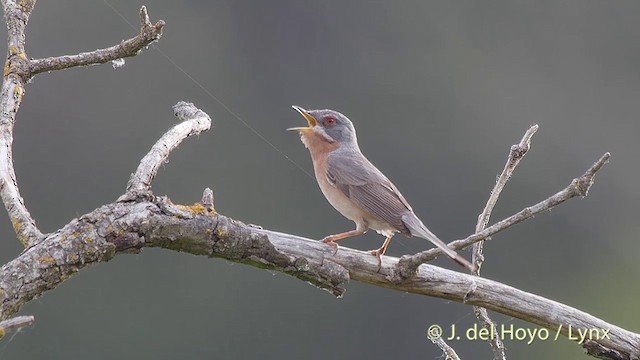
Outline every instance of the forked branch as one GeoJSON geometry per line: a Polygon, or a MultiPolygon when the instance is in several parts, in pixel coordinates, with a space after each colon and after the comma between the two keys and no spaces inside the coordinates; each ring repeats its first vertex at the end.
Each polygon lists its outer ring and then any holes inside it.
{"type": "MultiPolygon", "coordinates": [[[[211,194],[207,191],[203,197],[207,205],[197,204],[190,206],[174,205],[166,198],[158,198],[145,191],[134,198],[130,197],[112,204],[107,204],[71,222],[62,228],[0,268],[0,320],[16,313],[23,304],[51,289],[87,265],[107,261],[117,254],[130,252],[146,247],[159,247],[228,260],[283,272],[324,289],[339,297],[345,292],[344,286],[351,279],[390,289],[437,297],[483,307],[555,330],[560,325],[584,329],[598,328],[609,330],[609,338],[597,340],[597,347],[623,354],[640,353],[640,336],[570,307],[514,288],[494,281],[429,265],[419,266],[413,276],[397,281],[398,258],[384,256],[380,268],[376,259],[367,253],[343,247],[336,253],[317,241],[249,226],[214,212],[211,194]],[[58,251],[62,243],[67,251],[58,251]]],[[[589,183],[604,159],[587,172],[586,179],[579,178],[574,181],[575,192],[585,194],[586,188],[579,184],[589,183]]],[[[202,111],[184,111],[188,123],[202,116],[202,111]]],[[[153,178],[149,173],[140,178],[153,178]]]]}
{"type": "Polygon", "coordinates": [[[32,246],[44,237],[29,212],[20,193],[14,168],[12,151],[13,133],[17,112],[21,103],[27,81],[38,73],[64,69],[79,66],[98,64],[135,55],[142,49],[161,37],[164,21],[160,20],[155,25],[150,22],[146,8],[142,6],[140,10],[141,29],[139,34],[112,47],[79,54],[41,59],[28,59],[25,49],[25,29],[36,0],[27,0],[18,2],[11,0],[6,0],[2,2],[9,35],[7,60],[4,71],[2,87],[0,91],[0,145],[0,195],[8,212],[19,241],[26,247],[32,246]]]}
{"type": "Polygon", "coordinates": [[[74,55],[68,55],[30,60],[30,72],[31,76],[44,72],[51,71],[60,70],[74,67],[100,64],[119,59],[135,56],[144,48],[160,38],[162,34],[162,30],[165,24],[163,20],[159,20],[156,24],[151,24],[145,5],[140,8],[140,17],[141,27],[138,35],[123,41],[119,44],[106,48],[74,55]]]}
{"type": "MultiPolygon", "coordinates": [[[[533,125],[527,130],[519,143],[512,146],[509,153],[507,161],[492,190],[485,206],[478,218],[475,231],[477,233],[483,230],[489,222],[491,214],[504,187],[518,165],[530,149],[531,139],[538,129],[538,125],[533,125]]],[[[479,276],[482,265],[484,261],[483,247],[485,239],[473,244],[473,251],[472,260],[475,270],[473,274],[479,276]]],[[[491,330],[491,333],[496,333],[496,326],[492,319],[489,317],[488,312],[485,308],[474,306],[474,313],[482,326],[486,329],[491,330]]],[[[505,348],[502,339],[498,336],[494,336],[488,340],[493,351],[495,360],[506,360],[505,348]]]]}
{"type": "MultiPolygon", "coordinates": [[[[167,197],[155,197],[149,189],[159,167],[180,142],[189,136],[209,129],[211,123],[208,115],[188,103],[180,103],[173,109],[182,122],[165,134],[144,158],[128,183],[127,192],[116,202],[104,205],[89,213],[71,221],[56,232],[44,235],[37,229],[19,194],[11,153],[15,116],[22,99],[26,80],[40,72],[105,62],[136,54],[140,49],[159,38],[164,22],[151,25],[144,6],[141,10],[142,31],[139,35],[114,47],[83,54],[28,61],[24,48],[24,29],[36,0],[13,1],[3,0],[5,16],[9,30],[9,49],[0,98],[0,193],[19,239],[29,248],[0,268],[0,328],[7,329],[33,322],[10,319],[24,304],[52,289],[86,266],[108,261],[118,254],[136,251],[145,247],[158,247],[228,260],[283,272],[339,296],[344,294],[346,283],[351,279],[390,289],[446,299],[481,307],[515,317],[567,335],[568,327],[606,330],[608,336],[582,344],[589,354],[611,359],[637,359],[640,352],[640,336],[573,308],[491,280],[423,264],[440,254],[436,249],[401,258],[383,257],[382,266],[368,253],[343,247],[336,253],[317,241],[249,226],[215,212],[212,191],[205,191],[202,202],[190,206],[174,205],[167,197]]],[[[452,246],[457,249],[470,245],[574,197],[586,195],[595,174],[609,159],[608,152],[584,174],[559,193],[463,240],[453,241],[452,246]]]]}
{"type": "MultiPolygon", "coordinates": [[[[554,207],[572,198],[586,196],[593,183],[595,174],[607,163],[610,157],[610,153],[605,153],[581,176],[572,180],[568,186],[556,194],[509,217],[500,221],[480,232],[461,240],[452,241],[448,245],[452,248],[457,250],[465,248],[472,244],[485,239],[507,228],[522,222],[554,207]]],[[[442,254],[441,250],[435,248],[412,255],[405,255],[400,260],[398,268],[398,276],[402,279],[412,277],[419,265],[434,259],[442,254]]]]}

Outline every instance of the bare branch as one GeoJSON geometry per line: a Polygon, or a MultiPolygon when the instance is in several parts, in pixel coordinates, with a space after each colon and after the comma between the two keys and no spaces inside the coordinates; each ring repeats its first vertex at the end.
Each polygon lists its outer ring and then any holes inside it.
{"type": "MultiPolygon", "coordinates": [[[[143,159],[128,183],[127,192],[117,202],[105,205],[69,223],[55,233],[42,235],[27,210],[18,190],[11,152],[15,115],[21,103],[26,80],[40,72],[106,62],[133,55],[160,37],[164,21],[152,25],[143,6],[140,12],[142,27],[139,35],[114,47],[78,55],[29,60],[24,50],[24,30],[36,0],[2,0],[9,33],[9,46],[0,99],[0,192],[19,239],[28,248],[17,257],[0,268],[0,329],[4,331],[33,322],[33,317],[8,319],[30,300],[52,289],[81,269],[89,265],[110,260],[117,254],[134,252],[146,247],[157,247],[220,258],[283,272],[339,296],[345,292],[344,285],[351,279],[390,289],[451,300],[495,311],[533,323],[567,336],[570,328],[607,330],[606,335],[581,344],[590,355],[612,359],[632,359],[640,352],[640,336],[573,308],[488,279],[421,264],[439,255],[439,251],[428,251],[400,259],[385,256],[381,265],[367,253],[343,247],[336,253],[316,241],[250,226],[216,213],[211,190],[205,190],[201,203],[190,206],[175,205],[167,198],[154,196],[150,191],[150,185],[157,173],[159,167],[183,139],[211,128],[211,121],[207,114],[187,103],[178,103],[173,110],[182,121],[163,136],[143,159]]],[[[463,240],[452,242],[454,249],[462,248],[553,207],[572,197],[587,195],[595,174],[610,158],[608,152],[581,177],[575,179],[567,188],[550,198],[463,240]]]]}
{"type": "Polygon", "coordinates": [[[489,221],[492,211],[496,204],[500,194],[515,169],[521,160],[526,155],[530,148],[531,137],[538,131],[538,125],[533,125],[527,130],[519,144],[512,145],[507,161],[502,172],[499,177],[483,210],[478,219],[478,222],[476,228],[476,232],[479,232],[485,228],[489,221]]]}
{"type": "Polygon", "coordinates": [[[165,24],[163,20],[159,20],[156,24],[152,24],[149,19],[147,12],[146,7],[142,6],[140,10],[141,29],[139,34],[134,37],[124,41],[117,45],[108,48],[96,50],[75,55],[69,55],[40,59],[36,59],[29,61],[30,77],[43,72],[66,69],[73,67],[100,64],[118,59],[135,56],[141,50],[153,42],[158,40],[162,35],[162,30],[165,24]]]}
{"type": "MultiPolygon", "coordinates": [[[[474,306],[473,310],[476,317],[484,329],[493,329],[489,331],[492,334],[497,334],[499,330],[496,325],[494,321],[489,317],[487,309],[478,306],[474,306]]],[[[491,346],[492,351],[494,355],[494,360],[506,360],[506,356],[504,344],[500,336],[492,336],[487,340],[491,346]]]]}
{"type": "Polygon", "coordinates": [[[512,287],[498,282],[425,264],[419,267],[416,275],[402,282],[393,282],[399,258],[383,256],[381,269],[376,259],[366,252],[342,247],[334,256],[331,249],[317,241],[249,226],[220,214],[205,211],[203,205],[185,206],[174,205],[166,198],[142,197],[135,201],[120,202],[106,205],[75,220],[0,268],[0,319],[10,316],[31,299],[51,289],[86,266],[109,260],[119,253],[128,253],[146,247],[158,247],[212,257],[219,257],[231,261],[283,272],[329,291],[338,297],[344,293],[344,285],[351,279],[394,290],[441,298],[481,307],[530,322],[567,336],[569,324],[575,329],[608,329],[608,337],[595,340],[600,348],[612,349],[621,354],[640,354],[640,336],[571,307],[512,287]]]}
{"type": "MultiPolygon", "coordinates": [[[[479,216],[475,231],[477,233],[481,231],[485,228],[489,221],[491,214],[504,187],[522,158],[526,155],[530,148],[531,139],[538,129],[538,125],[532,125],[525,133],[519,144],[513,145],[510,150],[507,161],[498,179],[482,212],[479,216]]],[[[479,276],[482,265],[484,261],[483,248],[485,239],[473,244],[473,253],[472,260],[475,270],[473,274],[479,276]]],[[[474,312],[477,318],[483,327],[487,329],[492,329],[491,333],[495,333],[496,326],[489,316],[486,309],[479,307],[474,307],[474,312]]],[[[506,360],[506,356],[503,342],[500,336],[494,336],[489,339],[495,360],[506,360]]]]}
{"type": "Polygon", "coordinates": [[[83,54],[32,60],[28,60],[25,51],[25,36],[24,32],[31,12],[35,4],[35,0],[17,2],[10,0],[3,1],[5,17],[7,23],[9,36],[8,57],[5,68],[2,87],[0,91],[0,106],[3,110],[0,114],[0,195],[7,210],[15,231],[20,242],[26,247],[31,246],[44,237],[26,207],[20,194],[14,167],[12,154],[13,132],[17,112],[23,97],[26,81],[37,73],[84,65],[102,63],[124,57],[134,56],[141,49],[160,38],[164,22],[159,20],[155,25],[151,25],[145,6],[140,9],[141,25],[140,34],[113,47],[83,54]]]}
{"type": "MultiPolygon", "coordinates": [[[[153,196],[147,189],[159,166],[181,140],[210,126],[209,116],[190,104],[180,103],[173,109],[184,122],[169,130],[143,159],[132,179],[128,193],[115,203],[105,205],[71,222],[22,253],[15,259],[0,268],[0,320],[15,314],[26,302],[52,289],[81,269],[91,264],[108,261],[117,254],[134,252],[145,247],[158,247],[228,260],[283,272],[328,291],[337,296],[343,296],[345,283],[352,279],[391,289],[447,299],[485,308],[525,320],[552,329],[560,327],[560,334],[568,335],[567,325],[582,329],[607,329],[609,336],[598,340],[589,348],[625,354],[634,354],[640,350],[640,336],[570,307],[511,287],[497,282],[428,265],[419,266],[414,277],[398,281],[399,259],[385,256],[380,267],[377,260],[368,253],[343,247],[336,253],[319,242],[244,224],[214,212],[212,192],[204,190],[203,203],[190,206],[174,205],[166,198],[153,196]]],[[[609,159],[607,154],[582,177],[574,180],[569,188],[508,221],[515,224],[540,211],[539,207],[560,203],[564,192],[577,196],[585,196],[595,173],[609,159]]],[[[506,226],[503,221],[475,235],[485,237],[506,226]]]]}
{"type": "Polygon", "coordinates": [[[182,122],[175,126],[160,138],[145,157],[141,161],[135,173],[133,173],[128,183],[125,197],[138,192],[145,192],[149,190],[151,184],[159,169],[165,162],[169,155],[185,138],[199,134],[210,129],[211,125],[211,120],[208,115],[196,107],[192,103],[180,102],[173,107],[174,113],[182,122]]]}
{"type": "Polygon", "coordinates": [[[31,216],[25,205],[17,184],[17,180],[13,163],[12,147],[13,141],[13,131],[17,112],[21,103],[28,71],[28,61],[25,52],[25,28],[35,1],[21,1],[19,4],[11,0],[3,1],[5,19],[8,27],[8,50],[6,63],[3,76],[3,82],[0,91],[0,125],[0,195],[7,211],[18,239],[26,248],[41,239],[43,235],[36,225],[35,221],[31,216]]]}
{"type": "Polygon", "coordinates": [[[34,316],[16,316],[18,317],[11,318],[0,322],[0,339],[7,333],[15,329],[19,329],[23,327],[30,326],[34,321],[34,316]]]}
{"type": "Polygon", "coordinates": [[[450,346],[440,337],[436,338],[430,338],[430,340],[442,350],[444,355],[445,355],[445,360],[460,360],[459,356],[457,354],[454,349],[450,346]]]}
{"type": "MultiPolygon", "coordinates": [[[[608,161],[610,157],[610,153],[606,153],[597,161],[581,176],[572,180],[572,182],[564,189],[552,196],[536,204],[526,208],[515,214],[491,226],[480,232],[461,240],[456,240],[447,245],[456,250],[464,248],[474,243],[487,238],[505,229],[528,219],[540,213],[550,209],[570,199],[577,197],[583,197],[587,195],[589,189],[593,183],[594,176],[608,161]]],[[[412,255],[406,255],[401,258],[399,263],[397,275],[400,280],[412,277],[419,265],[434,259],[442,254],[441,250],[435,248],[412,255]]]]}

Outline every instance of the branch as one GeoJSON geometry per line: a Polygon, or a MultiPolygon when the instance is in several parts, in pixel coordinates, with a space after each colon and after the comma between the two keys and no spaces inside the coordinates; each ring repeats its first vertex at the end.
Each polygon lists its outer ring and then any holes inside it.
{"type": "MultiPolygon", "coordinates": [[[[191,206],[175,205],[166,197],[156,197],[148,192],[130,192],[128,196],[114,203],[105,205],[69,223],[0,268],[0,321],[16,313],[25,303],[51,289],[86,266],[112,259],[116,254],[136,252],[145,247],[158,247],[200,255],[223,258],[231,261],[283,272],[339,296],[344,294],[344,285],[351,279],[390,289],[446,299],[482,307],[531,322],[552,330],[560,328],[560,333],[567,336],[569,324],[575,329],[607,329],[609,337],[589,342],[589,348],[622,355],[608,358],[623,358],[624,354],[637,354],[640,350],[640,336],[573,308],[514,288],[497,282],[428,265],[419,266],[414,276],[403,281],[397,281],[398,258],[384,256],[381,268],[376,259],[367,253],[343,247],[336,253],[317,241],[249,226],[215,212],[212,193],[205,189],[203,204],[198,203],[191,206]]],[[[181,103],[176,107],[184,110],[176,112],[185,119],[169,132],[208,116],[189,104],[181,103]]],[[[601,165],[590,168],[591,175],[585,181],[576,178],[574,187],[585,194],[593,175],[601,165]]],[[[139,171],[141,180],[153,178],[154,167],[141,166],[139,171]]],[[[148,154],[145,159],[158,158],[148,154]]],[[[177,136],[178,142],[186,137],[177,136]]]]}
{"type": "MultiPolygon", "coordinates": [[[[73,221],[60,230],[0,268],[0,319],[13,315],[23,304],[53,288],[86,266],[110,260],[117,254],[134,252],[146,247],[157,247],[199,255],[223,258],[230,261],[283,272],[340,296],[344,294],[344,286],[350,279],[394,290],[435,297],[482,307],[538,325],[567,336],[569,329],[602,329],[608,330],[608,337],[594,340],[598,347],[621,354],[640,354],[640,336],[566,305],[526,292],[498,282],[429,265],[421,265],[415,276],[400,283],[393,281],[399,258],[383,256],[380,272],[377,260],[365,252],[342,247],[334,256],[332,250],[317,241],[249,226],[220,214],[208,211],[200,204],[189,206],[174,205],[165,197],[142,197],[135,201],[119,202],[103,206],[73,221]]],[[[625,359],[623,355],[611,359],[625,359]]]]}
{"type": "Polygon", "coordinates": [[[123,200],[128,196],[133,195],[135,198],[135,193],[149,191],[151,184],[159,169],[166,161],[171,152],[186,138],[210,129],[211,125],[211,120],[207,114],[196,108],[192,103],[180,102],[173,107],[174,113],[182,122],[163,135],[154,145],[151,150],[141,161],[135,173],[133,173],[128,183],[125,197],[118,200],[123,200]]]}
{"type": "MultiPolygon", "coordinates": [[[[489,221],[491,214],[504,187],[522,158],[526,155],[530,148],[531,139],[538,129],[538,125],[532,125],[525,133],[520,143],[512,146],[509,153],[507,161],[498,179],[482,212],[479,216],[475,231],[477,233],[481,231],[485,228],[489,221]]],[[[474,306],[474,313],[484,329],[490,329],[492,334],[496,333],[497,328],[495,324],[489,316],[485,308],[474,306]]],[[[479,276],[484,259],[483,250],[484,240],[476,242],[473,246],[473,253],[472,260],[475,270],[473,274],[479,276]]],[[[506,360],[506,356],[503,342],[500,336],[492,336],[489,340],[494,356],[494,360],[506,360]]]]}
{"type": "Polygon", "coordinates": [[[18,4],[11,0],[4,0],[2,3],[4,7],[4,14],[8,31],[8,46],[7,59],[3,75],[3,80],[0,92],[0,141],[0,196],[7,211],[18,239],[25,247],[30,246],[43,237],[34,220],[27,209],[18,187],[12,155],[13,131],[17,112],[21,103],[28,72],[28,62],[25,50],[25,28],[34,5],[36,1],[22,1],[18,4]]]}
{"type": "Polygon", "coordinates": [[[30,72],[31,76],[44,72],[65,69],[73,67],[100,64],[123,58],[135,56],[144,48],[156,41],[162,36],[162,30],[165,24],[164,20],[160,20],[155,24],[151,24],[145,5],[140,8],[140,15],[141,27],[140,32],[137,36],[121,42],[120,44],[107,48],[79,54],[75,55],[69,55],[30,60],[30,72]]]}
{"type": "Polygon", "coordinates": [[[450,346],[440,337],[436,338],[430,338],[431,341],[440,348],[445,356],[445,360],[460,360],[459,356],[457,354],[454,349],[450,346]]]}
{"type": "Polygon", "coordinates": [[[11,318],[0,322],[0,339],[7,333],[15,329],[19,329],[24,327],[29,326],[34,322],[34,316],[16,316],[18,317],[11,318]]]}
{"type": "Polygon", "coordinates": [[[25,28],[36,1],[32,0],[21,1],[17,3],[11,0],[4,0],[3,5],[9,34],[8,45],[8,56],[4,72],[2,87],[0,91],[0,127],[0,195],[7,210],[18,239],[25,247],[29,247],[41,240],[44,236],[37,226],[26,207],[19,190],[12,157],[13,130],[15,125],[16,115],[23,97],[26,82],[35,75],[42,72],[64,69],[71,67],[102,63],[125,57],[135,56],[140,50],[161,37],[164,21],[160,20],[154,26],[150,21],[146,9],[143,5],[140,10],[141,29],[138,35],[115,46],[82,54],[41,59],[28,60],[25,50],[25,28]]]}
{"type": "MultiPolygon", "coordinates": [[[[594,176],[608,161],[610,157],[610,153],[606,153],[597,161],[581,176],[572,180],[568,186],[554,195],[536,204],[526,208],[515,214],[491,226],[480,232],[461,240],[457,240],[449,243],[448,246],[456,250],[464,248],[474,243],[487,238],[507,228],[524,221],[540,213],[550,209],[570,199],[577,197],[585,197],[589,189],[593,183],[594,176]]],[[[442,254],[441,250],[435,248],[409,256],[405,255],[400,260],[398,268],[397,275],[400,281],[413,276],[419,265],[434,259],[442,254]]]]}
{"type": "MultiPolygon", "coordinates": [[[[525,133],[519,144],[512,145],[507,161],[502,172],[499,176],[487,202],[482,212],[479,216],[475,231],[477,233],[483,230],[488,223],[492,212],[503,189],[515,169],[522,159],[526,155],[530,148],[531,137],[538,131],[538,125],[532,125],[525,133]]],[[[480,269],[484,260],[482,253],[484,240],[474,243],[473,262],[476,270],[474,273],[479,276],[480,269]]]]}
{"type": "MultiPolygon", "coordinates": [[[[30,323],[32,318],[9,318],[26,303],[52,289],[81,269],[89,265],[108,261],[118,254],[134,252],[146,247],[156,247],[219,258],[283,272],[339,296],[344,294],[344,285],[351,279],[390,289],[451,300],[492,310],[530,322],[567,336],[571,328],[584,330],[599,329],[608,335],[586,341],[582,345],[590,355],[611,359],[632,359],[640,352],[640,336],[573,308],[488,279],[421,264],[438,255],[438,251],[428,251],[400,259],[385,256],[381,265],[367,253],[343,247],[335,254],[323,244],[308,239],[249,226],[215,212],[212,191],[205,189],[202,202],[190,206],[174,205],[167,197],[155,197],[150,191],[150,185],[162,163],[181,141],[210,127],[210,117],[190,104],[180,103],[173,109],[182,122],[165,134],[144,158],[128,184],[126,193],[116,202],[102,206],[92,212],[72,221],[54,233],[44,235],[39,231],[24,204],[18,190],[11,153],[15,115],[21,103],[26,81],[37,73],[77,66],[101,63],[136,54],[141,49],[160,37],[164,22],[150,24],[145,7],[141,9],[142,30],[139,35],[114,47],[77,55],[34,60],[29,60],[24,50],[24,30],[36,0],[2,0],[9,33],[8,55],[0,97],[0,193],[19,239],[28,248],[17,257],[0,268],[0,328],[4,330],[30,323]]],[[[608,152],[581,177],[576,179],[564,190],[544,201],[463,240],[452,242],[453,247],[458,249],[483,239],[573,197],[586,195],[595,174],[609,159],[608,152]]]]}

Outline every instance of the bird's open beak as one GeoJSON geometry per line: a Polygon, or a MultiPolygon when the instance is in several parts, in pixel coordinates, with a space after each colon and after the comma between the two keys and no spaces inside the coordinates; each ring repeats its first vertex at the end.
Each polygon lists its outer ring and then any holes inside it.
{"type": "Polygon", "coordinates": [[[313,129],[317,124],[317,123],[316,119],[312,116],[304,109],[298,106],[293,105],[292,108],[294,109],[302,115],[307,121],[309,126],[307,127],[297,127],[289,128],[286,130],[293,131],[308,131],[313,129]]]}

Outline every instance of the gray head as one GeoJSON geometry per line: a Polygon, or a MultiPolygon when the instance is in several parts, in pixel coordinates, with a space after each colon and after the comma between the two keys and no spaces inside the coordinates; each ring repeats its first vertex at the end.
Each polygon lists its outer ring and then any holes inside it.
{"type": "Polygon", "coordinates": [[[336,111],[327,109],[321,110],[306,110],[297,106],[292,107],[301,114],[307,121],[310,126],[304,127],[291,128],[287,130],[296,130],[300,132],[304,142],[306,137],[318,137],[323,140],[330,143],[335,143],[338,145],[357,145],[356,131],[351,121],[344,115],[336,111]]]}

